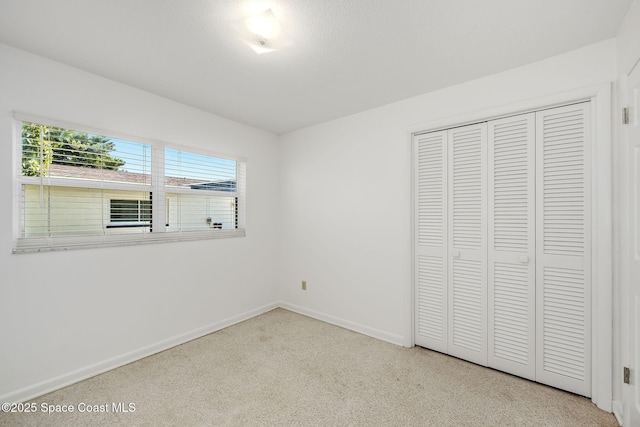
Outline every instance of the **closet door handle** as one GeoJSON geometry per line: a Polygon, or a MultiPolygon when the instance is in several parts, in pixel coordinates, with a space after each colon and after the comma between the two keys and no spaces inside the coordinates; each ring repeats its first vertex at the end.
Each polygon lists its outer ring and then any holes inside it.
{"type": "Polygon", "coordinates": [[[528,264],[529,262],[529,257],[525,255],[521,255],[520,257],[519,255],[519,262],[524,264],[528,264]]]}
{"type": "Polygon", "coordinates": [[[455,258],[459,258],[460,256],[460,251],[455,250],[451,252],[452,257],[455,258]]]}

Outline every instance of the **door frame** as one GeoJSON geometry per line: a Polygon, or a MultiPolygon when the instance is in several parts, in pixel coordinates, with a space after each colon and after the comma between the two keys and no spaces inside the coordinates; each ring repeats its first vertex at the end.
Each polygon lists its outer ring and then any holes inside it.
{"type": "MultiPolygon", "coordinates": [[[[619,275],[615,283],[619,294],[615,302],[618,315],[616,327],[618,332],[616,336],[618,349],[615,368],[618,372],[622,371],[622,367],[632,367],[631,380],[633,386],[634,376],[632,361],[635,352],[632,346],[634,342],[631,324],[634,316],[630,304],[632,296],[631,255],[631,247],[633,240],[628,237],[633,231],[633,207],[631,201],[627,196],[633,189],[633,171],[628,162],[629,146],[631,142],[629,134],[629,125],[622,124],[621,107],[630,107],[632,101],[629,97],[630,81],[631,74],[640,70],[640,57],[624,72],[620,74],[618,81],[618,107],[616,111],[616,121],[619,125],[617,139],[619,143],[614,153],[617,167],[616,186],[617,213],[619,220],[615,235],[619,237],[615,255],[617,260],[616,271],[619,275]]],[[[622,383],[622,375],[614,379],[614,388],[618,394],[614,405],[613,412],[621,426],[631,426],[632,396],[628,385],[622,383]]]]}
{"type": "Polygon", "coordinates": [[[413,138],[415,134],[441,130],[455,126],[460,126],[543,109],[556,107],[582,101],[591,101],[592,123],[591,153],[592,195],[592,338],[591,399],[599,408],[612,413],[613,316],[612,305],[612,120],[612,84],[609,82],[533,99],[525,100],[505,105],[443,118],[406,128],[407,141],[411,154],[411,235],[409,239],[411,247],[411,283],[406,302],[407,322],[405,345],[412,348],[415,344],[415,241],[415,200],[413,138]]]}

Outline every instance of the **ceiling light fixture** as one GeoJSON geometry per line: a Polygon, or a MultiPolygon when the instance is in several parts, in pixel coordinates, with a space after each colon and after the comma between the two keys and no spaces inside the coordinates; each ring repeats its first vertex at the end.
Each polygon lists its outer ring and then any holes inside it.
{"type": "Polygon", "coordinates": [[[261,54],[278,50],[293,44],[286,36],[283,31],[280,24],[270,8],[259,13],[247,17],[237,21],[232,22],[233,27],[243,41],[249,45],[256,53],[261,54]]]}

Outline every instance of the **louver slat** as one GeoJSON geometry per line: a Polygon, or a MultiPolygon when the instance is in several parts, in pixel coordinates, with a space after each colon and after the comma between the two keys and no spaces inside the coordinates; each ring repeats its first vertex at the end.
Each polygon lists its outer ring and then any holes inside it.
{"type": "Polygon", "coordinates": [[[580,270],[561,269],[548,267],[544,269],[543,281],[544,285],[543,294],[544,316],[543,345],[544,349],[543,362],[544,370],[573,378],[582,382],[585,376],[585,327],[584,322],[585,312],[584,289],[584,272],[580,270]],[[562,286],[558,287],[553,279],[554,273],[560,273],[571,276],[562,286]],[[559,288],[564,292],[553,292],[559,288]]]}
{"type": "Polygon", "coordinates": [[[591,395],[591,371],[590,264],[590,177],[588,173],[590,161],[588,136],[589,124],[588,103],[538,112],[536,117],[537,157],[537,237],[539,244],[537,248],[537,348],[536,357],[538,381],[586,396],[591,395]]]}
{"type": "Polygon", "coordinates": [[[488,353],[489,366],[530,379],[535,379],[535,172],[535,114],[531,113],[493,121],[488,124],[489,199],[488,284],[488,334],[489,338],[488,353]]]}
{"type": "Polygon", "coordinates": [[[476,352],[482,351],[483,346],[481,341],[483,334],[481,329],[483,309],[481,299],[483,294],[480,284],[481,266],[479,261],[453,260],[453,321],[452,325],[453,331],[453,343],[457,346],[476,352]]]}
{"type": "Polygon", "coordinates": [[[415,343],[438,351],[447,352],[448,321],[447,316],[447,259],[446,255],[447,205],[447,177],[446,173],[447,161],[447,131],[415,136],[414,141],[414,153],[415,185],[417,196],[414,215],[417,235],[415,251],[416,255],[416,274],[415,278],[416,288],[415,306],[417,319],[417,326],[415,332],[415,343]]]}
{"type": "Polygon", "coordinates": [[[494,266],[493,313],[493,330],[494,343],[492,350],[496,356],[526,366],[530,364],[529,343],[529,336],[532,332],[529,324],[531,319],[528,296],[530,287],[528,269],[528,265],[511,265],[497,262],[494,266]],[[515,330],[519,332],[518,339],[514,339],[511,333],[515,330]]]}
{"type": "Polygon", "coordinates": [[[584,252],[584,200],[585,196],[584,187],[584,179],[585,162],[583,130],[585,125],[585,115],[577,111],[563,113],[549,114],[543,118],[543,130],[541,136],[544,142],[542,149],[543,163],[542,173],[543,177],[544,210],[543,215],[543,242],[545,254],[568,255],[582,256],[584,252]],[[563,225],[571,224],[573,232],[567,232],[563,225]]]}
{"type": "Polygon", "coordinates": [[[487,158],[487,124],[483,123],[448,130],[449,156],[448,160],[449,210],[449,323],[450,327],[449,342],[449,354],[483,365],[487,365],[487,281],[486,236],[487,188],[486,184],[487,158]]]}
{"type": "Polygon", "coordinates": [[[529,216],[530,199],[530,182],[531,178],[528,166],[531,161],[529,152],[532,145],[530,127],[530,114],[516,120],[503,123],[492,123],[494,135],[493,142],[493,210],[494,216],[493,237],[493,248],[498,251],[513,251],[527,253],[529,246],[529,230],[528,226],[531,220],[529,216]],[[509,140],[504,139],[508,134],[509,140]],[[507,151],[510,155],[504,156],[507,151]],[[521,226],[516,229],[514,225],[521,226]]]}
{"type": "Polygon", "coordinates": [[[446,288],[446,283],[443,268],[442,258],[426,256],[418,256],[418,278],[417,283],[418,291],[417,300],[418,318],[417,333],[419,336],[438,341],[446,341],[446,315],[445,308],[447,295],[446,288]]]}
{"type": "Polygon", "coordinates": [[[452,201],[453,219],[452,223],[453,229],[453,244],[455,248],[480,249],[482,244],[482,230],[481,215],[483,198],[482,193],[482,175],[483,169],[481,161],[482,144],[480,143],[482,129],[475,127],[468,130],[453,130],[452,158],[453,176],[452,185],[453,197],[452,201]]]}
{"type": "Polygon", "coordinates": [[[443,142],[443,136],[439,133],[422,136],[418,141],[418,154],[417,171],[418,181],[417,185],[418,195],[418,235],[419,245],[441,247],[444,239],[443,197],[444,181],[443,171],[446,166],[443,162],[443,150],[447,149],[443,142]]]}

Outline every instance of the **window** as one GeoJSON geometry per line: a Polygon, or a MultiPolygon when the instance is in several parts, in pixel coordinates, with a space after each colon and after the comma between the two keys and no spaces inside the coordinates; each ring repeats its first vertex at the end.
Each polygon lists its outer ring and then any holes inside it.
{"type": "Polygon", "coordinates": [[[14,225],[16,237],[14,252],[36,251],[79,247],[244,236],[244,159],[233,159],[165,147],[158,143],[146,143],[73,129],[65,126],[45,124],[38,120],[17,120],[17,146],[20,162],[16,179],[16,221],[14,225]]]}
{"type": "Polygon", "coordinates": [[[151,201],[149,200],[110,199],[110,220],[112,224],[107,226],[107,228],[112,227],[149,226],[151,219],[151,201]]]}
{"type": "Polygon", "coordinates": [[[165,190],[172,207],[170,211],[172,217],[176,219],[175,224],[170,227],[171,231],[205,230],[212,229],[238,229],[238,220],[236,213],[238,200],[236,196],[237,190],[236,178],[237,166],[235,161],[172,149],[165,149],[165,190]]]}

